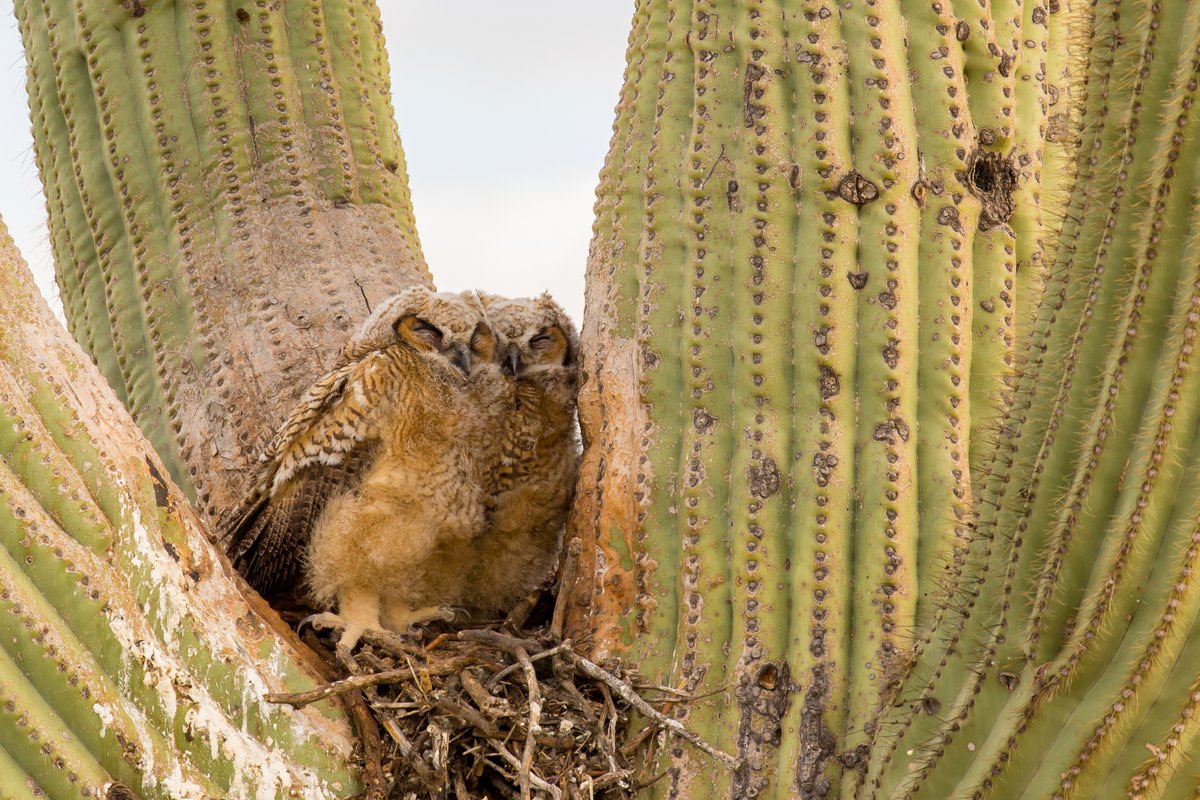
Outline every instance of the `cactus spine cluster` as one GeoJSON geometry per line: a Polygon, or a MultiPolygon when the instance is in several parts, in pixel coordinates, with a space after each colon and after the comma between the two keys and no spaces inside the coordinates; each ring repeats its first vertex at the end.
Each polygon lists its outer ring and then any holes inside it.
{"type": "Polygon", "coordinates": [[[1195,743],[1197,591],[1193,578],[1200,549],[1200,462],[1195,454],[1200,391],[1191,358],[1200,311],[1195,190],[1200,157],[1193,106],[1200,72],[1200,6],[1149,0],[959,2],[955,0],[642,0],[637,6],[612,146],[601,180],[584,327],[589,375],[579,407],[588,445],[573,529],[590,543],[573,622],[602,652],[634,659],[652,678],[698,693],[680,712],[698,733],[744,758],[743,768],[712,781],[702,756],[671,742],[648,765],[649,797],[908,798],[1193,797],[1200,750],[1195,743]]]}
{"type": "Polygon", "coordinates": [[[246,603],[225,562],[205,543],[198,520],[110,389],[51,314],[0,223],[0,795],[6,798],[125,798],[236,797],[343,797],[357,790],[350,730],[337,711],[310,709],[286,715],[260,699],[264,691],[312,688],[318,680],[301,656],[246,603]]]}
{"type": "Polygon", "coordinates": [[[378,10],[371,0],[292,2],[143,2],[139,0],[18,0],[15,4],[26,53],[36,159],[44,182],[57,277],[70,330],[108,379],[159,452],[176,482],[189,490],[207,516],[234,505],[263,430],[270,430],[374,302],[404,286],[428,280],[415,229],[390,92],[378,10]]]}

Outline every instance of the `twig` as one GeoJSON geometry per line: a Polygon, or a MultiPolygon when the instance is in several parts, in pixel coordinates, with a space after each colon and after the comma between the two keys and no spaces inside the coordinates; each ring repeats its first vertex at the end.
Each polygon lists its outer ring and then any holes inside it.
{"type": "Polygon", "coordinates": [[[569,653],[572,662],[586,675],[602,682],[608,686],[627,703],[643,715],[653,720],[658,724],[674,733],[702,751],[733,769],[741,767],[741,760],[713,747],[678,721],[659,712],[643,699],[627,684],[589,660],[574,653],[569,653]]]}
{"type": "Polygon", "coordinates": [[[507,701],[496,697],[489,692],[470,669],[460,671],[459,678],[463,688],[475,703],[483,712],[498,716],[507,716],[512,713],[507,701]]]}
{"type": "Polygon", "coordinates": [[[515,654],[526,676],[529,712],[529,723],[519,776],[522,800],[531,800],[530,784],[536,732],[540,731],[541,697],[534,668],[527,652],[523,647],[517,647],[515,654]]]}
{"type": "Polygon", "coordinates": [[[516,648],[522,648],[528,651],[541,652],[543,648],[539,643],[533,640],[515,637],[503,634],[496,631],[485,629],[466,629],[458,632],[457,637],[463,641],[477,642],[493,646],[515,654],[516,648]]]}
{"type": "Polygon", "coordinates": [[[552,663],[553,672],[560,686],[566,693],[577,709],[584,717],[587,722],[593,722],[596,717],[594,710],[583,696],[574,682],[574,673],[568,661],[556,655],[552,663]]]}
{"type": "Polygon", "coordinates": [[[568,544],[558,585],[556,599],[550,629],[551,636],[556,640],[561,639],[567,608],[577,576],[579,559],[582,552],[582,542],[578,537],[574,537],[568,544]]]}
{"type": "Polygon", "coordinates": [[[323,699],[355,690],[387,683],[394,683],[410,679],[409,669],[405,667],[377,673],[355,675],[308,691],[295,693],[269,693],[264,695],[264,701],[272,703],[289,705],[295,708],[300,708],[323,699]]]}
{"type": "Polygon", "coordinates": [[[504,739],[503,735],[492,722],[487,719],[478,711],[465,704],[460,704],[440,693],[433,698],[435,708],[444,713],[455,717],[468,723],[476,728],[481,734],[490,739],[504,739]]]}
{"type": "MultiPolygon", "coordinates": [[[[562,795],[561,790],[546,781],[535,773],[530,773],[529,778],[533,786],[551,795],[554,800],[561,800],[562,795]]],[[[516,770],[521,770],[521,761],[514,756],[506,747],[499,746],[494,750],[516,770]]],[[[486,758],[482,760],[507,779],[512,780],[515,776],[508,775],[493,762],[486,758]]]]}
{"type": "Polygon", "coordinates": [[[460,770],[456,770],[454,774],[454,788],[456,800],[470,800],[470,795],[460,770]]]}
{"type": "Polygon", "coordinates": [[[502,623],[505,628],[514,632],[519,632],[528,620],[534,609],[541,595],[541,591],[536,591],[529,594],[518,603],[507,615],[502,623]]]}
{"type": "MultiPolygon", "coordinates": [[[[510,665],[499,671],[488,680],[486,686],[490,689],[494,689],[499,683],[504,678],[521,667],[520,662],[510,665]]],[[[530,661],[537,661],[557,654],[562,652],[570,647],[570,642],[569,640],[554,647],[534,654],[529,656],[530,661]]]]}
{"type": "Polygon", "coordinates": [[[422,648],[418,645],[402,639],[398,634],[383,631],[369,630],[364,632],[361,638],[365,642],[398,658],[404,654],[416,655],[422,653],[422,648]]]}

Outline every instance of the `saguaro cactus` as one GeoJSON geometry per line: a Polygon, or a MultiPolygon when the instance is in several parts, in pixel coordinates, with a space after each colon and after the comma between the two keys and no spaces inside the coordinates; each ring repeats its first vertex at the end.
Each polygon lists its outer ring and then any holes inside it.
{"type": "Polygon", "coordinates": [[[350,760],[353,740],[342,716],[331,709],[284,713],[260,700],[264,691],[312,688],[317,679],[296,648],[244,601],[226,562],[204,542],[197,518],[109,387],[53,318],[0,222],[0,794],[7,798],[128,798],[235,797],[346,797],[359,788],[350,760]]]}
{"type": "Polygon", "coordinates": [[[696,731],[744,758],[744,767],[715,781],[682,744],[656,755],[650,795],[678,797],[1116,797],[1132,785],[1140,796],[1192,796],[1198,749],[1193,746],[1195,589],[1191,584],[1198,533],[1191,354],[1197,316],[1193,205],[1198,158],[1192,114],[1200,14],[1195,4],[1140,1],[976,3],[922,0],[645,0],[638,2],[611,151],[601,179],[584,332],[587,379],[580,406],[587,448],[573,528],[587,543],[572,623],[602,652],[633,658],[652,677],[698,693],[680,711],[696,731]]]}
{"type": "Polygon", "coordinates": [[[218,512],[236,503],[247,464],[263,431],[270,430],[375,301],[406,285],[429,280],[416,237],[400,145],[390,102],[388,74],[377,10],[372,0],[293,2],[154,2],[98,0],[19,0],[15,3],[26,51],[36,156],[46,193],[58,281],[70,330],[104,373],[157,449],[177,483],[190,489],[205,512],[218,512]]]}

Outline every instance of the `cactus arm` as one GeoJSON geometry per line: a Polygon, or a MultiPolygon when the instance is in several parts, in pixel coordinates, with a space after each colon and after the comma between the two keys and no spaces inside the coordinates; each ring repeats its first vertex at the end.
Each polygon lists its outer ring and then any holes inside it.
{"type": "Polygon", "coordinates": [[[146,798],[207,795],[243,798],[293,789],[306,798],[332,798],[356,791],[349,731],[336,710],[283,713],[258,699],[271,689],[312,687],[316,678],[289,643],[246,605],[226,565],[207,544],[183,497],[167,483],[163,468],[101,378],[52,319],[5,231],[0,230],[0,571],[0,600],[4,613],[0,668],[7,704],[0,703],[0,712],[19,721],[0,725],[1,771],[33,775],[52,796],[96,795],[117,778],[146,798]]]}
{"type": "MultiPolygon", "coordinates": [[[[1130,623],[1122,634],[1104,636],[1131,657],[1117,660],[1107,659],[1091,670],[1104,672],[1088,687],[1083,679],[1084,668],[1079,670],[1071,690],[1079,700],[1064,731],[1087,731],[1086,737],[1072,737],[1070,750],[1063,746],[1067,758],[1048,758],[1039,773],[1057,768],[1057,782],[1069,781],[1071,795],[1078,798],[1116,796],[1102,793],[1105,778],[1114,778],[1127,785],[1147,753],[1144,743],[1162,742],[1162,752],[1178,761],[1178,741],[1170,741],[1172,729],[1181,723],[1186,734],[1187,720],[1179,712],[1189,706],[1195,671],[1179,665],[1195,665],[1200,654],[1200,638],[1193,634],[1200,616],[1200,597],[1194,578],[1200,565],[1200,520],[1196,517],[1200,504],[1200,482],[1191,477],[1200,474],[1200,454],[1193,446],[1174,514],[1164,522],[1165,533],[1157,543],[1149,542],[1145,548],[1158,556],[1130,623]],[[1108,769],[1089,768],[1092,763],[1112,766],[1108,769]]],[[[1051,782],[1047,778],[1030,783],[1031,789],[1051,782]]],[[[1096,649],[1102,649],[1106,643],[1102,638],[1096,649]]]]}
{"type": "Polygon", "coordinates": [[[1200,732],[1200,682],[1196,678],[1194,670],[1183,665],[1194,664],[1200,656],[1200,637],[1193,627],[1193,633],[1162,694],[1146,714],[1143,726],[1129,737],[1129,742],[1121,758],[1110,772],[1108,782],[1099,790],[1117,795],[1123,792],[1132,800],[1165,800],[1169,798],[1187,798],[1193,800],[1200,791],[1195,779],[1200,769],[1200,749],[1198,739],[1200,732]],[[1134,777],[1125,780],[1130,773],[1134,777]]]}
{"type": "MultiPolygon", "coordinates": [[[[1145,697],[1154,697],[1158,686],[1177,659],[1189,627],[1179,623],[1189,610],[1179,604],[1195,588],[1190,586],[1194,550],[1185,545],[1192,538],[1195,502],[1199,491],[1195,461],[1186,462],[1200,413],[1194,377],[1186,380],[1188,352],[1196,333],[1194,320],[1178,330],[1169,360],[1176,362],[1169,381],[1159,383],[1156,419],[1149,419],[1140,439],[1139,471],[1128,486],[1116,526],[1102,544],[1092,596],[1080,611],[1081,623],[1058,657],[1036,672],[1027,668],[1018,680],[1032,692],[1021,692],[1021,702],[1010,702],[1005,725],[993,725],[976,765],[965,777],[960,788],[993,784],[1000,797],[1022,786],[1026,797],[1040,797],[1056,791],[1076,797],[1099,796],[1078,785],[1083,762],[1095,759],[1107,765],[1127,734],[1128,722],[1145,697]],[[1012,758],[1026,742],[1056,740],[1052,750],[1039,749],[1039,759],[1012,758]],[[1133,644],[1132,659],[1111,660],[1123,640],[1133,644]],[[1171,508],[1180,496],[1182,524],[1171,525],[1171,508]],[[1188,556],[1181,564],[1173,564],[1176,553],[1188,556]],[[1185,474],[1189,477],[1183,488],[1177,483],[1185,474]],[[1131,542],[1138,541],[1140,548],[1130,553],[1131,542]],[[1161,539],[1173,528],[1175,538],[1161,539]],[[1127,582],[1131,589],[1117,592],[1127,582]]],[[[1188,282],[1198,287],[1183,296],[1176,320],[1194,317],[1200,305],[1200,288],[1193,258],[1188,282]]]]}
{"type": "MultiPolygon", "coordinates": [[[[1052,531],[1046,562],[1022,582],[1020,572],[1013,593],[1014,619],[1027,619],[1024,641],[1013,637],[997,650],[996,662],[1011,673],[1020,672],[1021,648],[1033,648],[1046,618],[1052,622],[1051,634],[1034,663],[1044,662],[1063,647],[1060,637],[1069,616],[1075,616],[1096,555],[1116,532],[1106,536],[1110,497],[1116,496],[1129,458],[1129,446],[1146,402],[1150,372],[1138,374],[1138,367],[1150,370],[1163,340],[1165,321],[1171,317],[1170,303],[1178,294],[1182,238],[1160,240],[1159,232],[1166,220],[1177,231],[1190,220],[1191,170],[1179,170],[1175,164],[1184,141],[1173,134],[1181,125],[1172,123],[1160,143],[1160,153],[1154,160],[1158,176],[1150,194],[1157,200],[1142,224],[1144,251],[1137,263],[1137,280],[1129,292],[1119,340],[1112,344],[1112,355],[1098,396],[1103,400],[1095,415],[1071,491],[1063,505],[1058,528],[1052,531]],[[1080,587],[1075,594],[1064,590],[1066,609],[1050,605],[1055,589],[1073,581],[1080,587]],[[1094,499],[1085,504],[1086,492],[1090,487],[1094,499]],[[1126,375],[1134,375],[1126,389],[1122,383],[1126,375]],[[1025,598],[1036,592],[1031,609],[1025,598]]],[[[988,729],[989,712],[1008,700],[1005,688],[989,679],[975,702],[975,719],[962,730],[964,742],[988,729]]],[[[1176,85],[1178,94],[1170,104],[1177,123],[1186,118],[1193,69],[1193,47],[1184,48],[1176,85]]],[[[1166,488],[1158,489],[1159,502],[1171,501],[1173,468],[1155,468],[1166,488]]],[[[1094,679],[1094,669],[1072,676],[1073,693],[1085,693],[1094,679]]],[[[1064,646],[1075,672],[1082,641],[1064,646]]],[[[1093,642],[1087,645],[1105,659],[1112,649],[1093,642]]],[[[1189,297],[1190,278],[1184,278],[1182,298],[1189,297]]],[[[1037,727],[1049,723],[1051,713],[1040,716],[1037,727]]],[[[1132,572],[1130,585],[1140,585],[1137,571],[1132,572]]],[[[1106,636],[1125,627],[1118,625],[1106,629],[1106,636]]],[[[1116,572],[1092,580],[1111,580],[1116,572]]],[[[1149,510],[1140,513],[1149,521],[1149,510]]]]}
{"type": "Polygon", "coordinates": [[[17,7],[30,67],[39,162],[51,208],[50,223],[72,328],[123,394],[179,484],[191,487],[205,515],[235,506],[261,431],[273,427],[301,386],[319,371],[370,304],[408,284],[430,281],[417,244],[395,122],[376,119],[375,109],[389,108],[382,41],[374,3],[248,3],[235,7],[209,1],[123,4],[86,0],[19,0],[17,7]]]}
{"type": "MultiPolygon", "coordinates": [[[[1183,514],[1191,516],[1187,501],[1196,472],[1185,472],[1200,413],[1200,380],[1190,367],[1200,305],[1200,260],[1189,254],[1174,314],[1175,328],[1162,355],[1154,395],[1138,433],[1130,473],[1120,493],[1113,523],[1103,529],[1107,535],[1093,543],[1083,543],[1097,558],[1070,636],[1046,667],[1037,704],[1023,713],[1027,723],[1019,732],[1035,740],[1051,715],[1032,716],[1050,697],[1061,715],[1074,709],[1080,721],[1073,730],[1087,732],[1080,746],[1058,748],[1039,772],[1043,780],[1032,787],[1059,783],[1061,774],[1079,766],[1060,760],[1078,750],[1083,760],[1103,745],[1111,747],[1112,725],[1120,723],[1123,732],[1140,691],[1152,692],[1156,675],[1172,663],[1172,648],[1178,648],[1177,612],[1167,605],[1171,600],[1170,586],[1188,590],[1190,564],[1172,570],[1171,561],[1184,547],[1180,540],[1163,542],[1177,498],[1184,498],[1183,514]],[[1120,651],[1122,640],[1143,641],[1150,635],[1137,627],[1157,626],[1149,640],[1151,652],[1129,663],[1112,664],[1112,654],[1120,651]],[[1163,558],[1156,587],[1154,566],[1159,552],[1172,554],[1163,558]],[[1103,718],[1104,722],[1092,725],[1088,721],[1103,718]]],[[[1190,253],[1195,253],[1195,236],[1189,236],[1190,253]]],[[[1190,213],[1191,225],[1197,223],[1197,215],[1190,213]]]]}

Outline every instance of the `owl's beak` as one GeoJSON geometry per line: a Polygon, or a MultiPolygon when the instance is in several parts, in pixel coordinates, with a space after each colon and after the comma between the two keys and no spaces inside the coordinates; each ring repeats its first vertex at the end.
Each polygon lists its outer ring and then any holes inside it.
{"type": "Polygon", "coordinates": [[[519,371],[521,366],[521,362],[519,349],[515,343],[510,343],[507,348],[506,357],[504,363],[504,371],[511,375],[515,376],[519,371]]]}
{"type": "Polygon", "coordinates": [[[451,346],[452,352],[449,358],[450,362],[461,370],[464,375],[469,375],[471,367],[471,354],[467,345],[462,343],[456,343],[451,346]]]}

